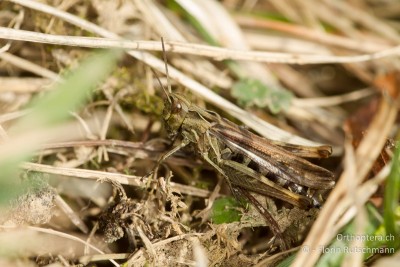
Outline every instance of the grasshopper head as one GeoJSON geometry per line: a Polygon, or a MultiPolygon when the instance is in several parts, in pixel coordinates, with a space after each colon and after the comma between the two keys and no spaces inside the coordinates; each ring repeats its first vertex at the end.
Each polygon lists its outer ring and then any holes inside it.
{"type": "Polygon", "coordinates": [[[186,116],[189,111],[190,102],[186,100],[183,96],[176,94],[172,94],[164,103],[163,117],[165,124],[166,129],[170,137],[174,137],[177,133],[184,121],[186,116]]]}

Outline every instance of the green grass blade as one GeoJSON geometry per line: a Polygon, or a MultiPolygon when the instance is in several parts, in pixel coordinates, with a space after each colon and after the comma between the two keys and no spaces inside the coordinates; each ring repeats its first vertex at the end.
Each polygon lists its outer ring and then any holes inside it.
{"type": "Polygon", "coordinates": [[[400,146],[397,142],[396,146],[395,153],[392,160],[392,165],[391,170],[386,182],[385,192],[384,199],[384,224],[386,231],[386,235],[396,237],[394,238],[389,238],[388,246],[397,249],[399,246],[400,239],[398,238],[399,234],[399,230],[396,226],[396,211],[399,205],[400,185],[399,156],[400,158],[400,146]]]}
{"type": "MultiPolygon", "coordinates": [[[[119,52],[115,51],[101,51],[88,58],[76,69],[64,77],[63,81],[54,86],[52,90],[44,96],[38,97],[31,102],[30,107],[31,112],[17,122],[9,132],[11,143],[26,133],[37,131],[43,131],[61,122],[69,117],[69,112],[77,110],[82,105],[99,82],[103,79],[114,69],[118,56],[119,52]]],[[[19,165],[22,161],[27,160],[40,141],[39,141],[23,147],[18,146],[9,153],[0,156],[0,204],[5,203],[22,191],[24,186],[29,186],[29,184],[21,184],[19,181],[19,165]]],[[[3,146],[0,145],[0,151],[4,152],[3,148],[9,144],[3,142],[3,146]]]]}

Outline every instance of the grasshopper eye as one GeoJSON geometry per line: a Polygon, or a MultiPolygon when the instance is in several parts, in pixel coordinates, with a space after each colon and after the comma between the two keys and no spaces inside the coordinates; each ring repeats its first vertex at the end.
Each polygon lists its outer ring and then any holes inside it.
{"type": "Polygon", "coordinates": [[[172,113],[179,113],[182,109],[182,104],[179,102],[174,102],[172,108],[172,113]]]}

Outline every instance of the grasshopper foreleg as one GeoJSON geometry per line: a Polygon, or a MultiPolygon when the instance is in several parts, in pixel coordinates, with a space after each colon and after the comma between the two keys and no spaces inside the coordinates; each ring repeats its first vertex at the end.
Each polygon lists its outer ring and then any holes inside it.
{"type": "Polygon", "coordinates": [[[191,142],[187,139],[183,139],[180,144],[173,148],[162,156],[161,157],[158,161],[157,165],[160,165],[162,163],[171,156],[175,153],[189,144],[191,142]]]}
{"type": "MultiPolygon", "coordinates": [[[[174,147],[159,158],[156,165],[152,171],[146,176],[151,177],[153,176],[154,180],[156,178],[155,176],[158,172],[159,166],[167,159],[175,153],[189,144],[191,142],[187,139],[183,139],[180,144],[174,147]]],[[[149,179],[147,185],[148,187],[152,179],[149,179]]]]}

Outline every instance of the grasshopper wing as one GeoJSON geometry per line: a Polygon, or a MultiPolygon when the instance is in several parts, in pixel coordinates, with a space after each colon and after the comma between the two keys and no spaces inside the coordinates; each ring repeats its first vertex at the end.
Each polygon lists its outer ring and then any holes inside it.
{"type": "MultiPolygon", "coordinates": [[[[231,149],[246,156],[258,164],[263,171],[269,172],[288,181],[315,189],[328,189],[333,187],[335,183],[333,174],[329,171],[323,168],[313,164],[295,154],[289,150],[285,150],[282,146],[277,146],[276,142],[256,135],[245,129],[239,127],[233,124],[217,123],[210,128],[210,133],[218,138],[231,149]]],[[[301,150],[301,146],[296,146],[296,150],[301,150]]]]}
{"type": "MultiPolygon", "coordinates": [[[[247,166],[237,162],[229,160],[221,160],[221,166],[224,172],[232,189],[237,187],[253,192],[257,193],[274,198],[282,200],[288,203],[292,204],[301,208],[306,208],[311,206],[312,201],[307,197],[293,193],[287,189],[280,186],[267,179],[267,178],[248,167],[247,166]]],[[[232,192],[236,192],[233,189],[232,192]]]]}

